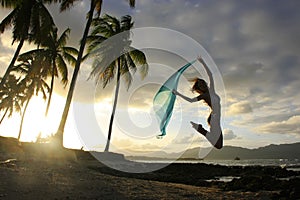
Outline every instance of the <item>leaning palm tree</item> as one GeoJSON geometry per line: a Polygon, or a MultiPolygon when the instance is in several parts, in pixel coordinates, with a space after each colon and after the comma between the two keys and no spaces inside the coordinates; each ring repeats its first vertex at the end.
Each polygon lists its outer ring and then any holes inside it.
{"type": "MultiPolygon", "coordinates": [[[[95,10],[98,18],[100,16],[102,4],[103,0],[90,0],[90,8],[87,16],[87,20],[82,38],[80,44],[80,46],[75,66],[67,97],[65,105],[61,119],[58,129],[56,133],[56,137],[60,145],[63,147],[63,134],[68,114],[72,99],[75,88],[77,78],[82,60],[85,47],[87,38],[92,21],[95,10]]],[[[54,2],[58,2],[57,1],[61,2],[61,11],[63,11],[71,7],[75,2],[80,0],[53,0],[54,2]]],[[[135,3],[135,0],[128,0],[129,2],[130,7],[134,7],[135,3]]]]}
{"type": "Polygon", "coordinates": [[[41,92],[45,101],[47,97],[47,93],[49,92],[50,88],[47,83],[46,80],[48,76],[50,68],[40,67],[49,65],[49,60],[43,56],[37,55],[33,57],[29,57],[24,58],[20,57],[18,61],[20,62],[13,70],[24,75],[22,80],[20,82],[21,88],[25,89],[23,90],[25,95],[25,102],[26,102],[22,112],[22,116],[19,130],[18,139],[19,140],[20,140],[24,118],[30,101],[33,96],[34,95],[38,96],[41,92]]]}
{"type": "Polygon", "coordinates": [[[67,46],[66,45],[70,31],[68,27],[59,37],[57,33],[57,29],[55,29],[49,33],[48,37],[43,40],[40,45],[45,48],[40,48],[21,54],[20,56],[21,60],[23,58],[27,59],[35,56],[44,57],[44,59],[48,59],[48,65],[40,66],[45,68],[50,67],[49,74],[51,77],[50,89],[49,96],[46,109],[45,116],[47,116],[49,109],[52,95],[54,86],[54,80],[60,73],[61,77],[61,82],[66,86],[68,79],[68,70],[67,66],[66,61],[73,65],[77,62],[74,56],[78,54],[77,49],[67,46]]]}
{"type": "Polygon", "coordinates": [[[120,85],[120,77],[124,76],[127,83],[127,88],[129,88],[132,80],[132,72],[134,73],[137,69],[137,65],[142,66],[140,71],[143,79],[148,71],[148,65],[144,53],[139,50],[132,47],[130,39],[130,29],[134,26],[130,16],[123,16],[120,21],[116,18],[109,15],[104,15],[104,18],[94,19],[93,24],[93,31],[88,40],[90,44],[89,48],[91,56],[97,56],[93,64],[93,69],[91,73],[91,76],[96,78],[96,83],[101,82],[103,83],[103,89],[117,74],[116,81],[116,86],[112,112],[109,125],[107,144],[106,143],[105,152],[109,151],[113,123],[116,109],[120,85]],[[113,38],[109,41],[112,36],[113,38]]]}
{"type": "Polygon", "coordinates": [[[0,110],[5,112],[4,113],[1,118],[0,123],[1,124],[4,119],[7,115],[8,113],[8,117],[11,117],[14,112],[18,112],[21,113],[22,107],[23,102],[24,104],[25,98],[22,87],[20,87],[20,78],[18,78],[14,75],[9,75],[7,79],[7,80],[3,86],[3,88],[0,92],[1,99],[0,100],[0,110]]]}
{"type": "Polygon", "coordinates": [[[0,82],[0,86],[3,86],[8,76],[12,70],[25,41],[26,40],[39,44],[41,42],[54,26],[54,23],[51,14],[49,13],[42,0],[0,0],[1,6],[7,8],[13,9],[2,21],[0,24],[0,33],[2,33],[11,26],[13,26],[13,39],[12,43],[17,41],[19,42],[18,46],[10,63],[5,73],[0,82]]]}
{"type": "MultiPolygon", "coordinates": [[[[75,88],[76,82],[80,68],[81,63],[86,43],[86,39],[88,35],[91,23],[93,18],[94,12],[96,9],[98,17],[100,15],[102,3],[102,0],[90,0],[90,8],[87,16],[88,16],[83,35],[80,44],[80,46],[75,66],[67,97],[65,105],[61,119],[58,129],[55,135],[58,145],[62,146],[63,148],[63,134],[68,114],[72,99],[75,88]]],[[[63,11],[69,8],[73,5],[76,0],[62,0],[61,3],[61,11],[63,11]]]]}

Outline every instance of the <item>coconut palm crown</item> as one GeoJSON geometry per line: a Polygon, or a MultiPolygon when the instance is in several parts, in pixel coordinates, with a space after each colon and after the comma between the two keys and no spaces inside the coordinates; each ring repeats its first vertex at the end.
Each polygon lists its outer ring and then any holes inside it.
{"type": "Polygon", "coordinates": [[[131,35],[130,29],[134,26],[130,15],[122,16],[120,20],[107,14],[100,18],[93,20],[93,30],[91,34],[88,38],[89,48],[89,56],[95,56],[93,67],[90,77],[95,78],[96,83],[102,82],[104,89],[110,81],[112,81],[116,74],[116,86],[114,102],[109,127],[107,144],[104,151],[109,151],[110,140],[111,138],[112,128],[120,86],[120,77],[123,76],[127,84],[127,88],[129,88],[132,82],[132,73],[136,72],[138,66],[140,66],[140,73],[142,78],[146,77],[148,70],[148,66],[145,54],[141,51],[131,46],[130,34],[131,35]]]}

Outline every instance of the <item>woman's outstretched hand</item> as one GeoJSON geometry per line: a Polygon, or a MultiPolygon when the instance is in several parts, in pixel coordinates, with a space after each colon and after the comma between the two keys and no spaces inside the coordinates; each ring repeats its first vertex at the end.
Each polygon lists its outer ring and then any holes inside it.
{"type": "Polygon", "coordinates": [[[205,62],[204,61],[202,57],[201,56],[200,54],[197,58],[197,60],[201,63],[205,62]]]}
{"type": "Polygon", "coordinates": [[[174,89],[173,88],[172,92],[174,95],[178,95],[178,92],[174,89]]]}

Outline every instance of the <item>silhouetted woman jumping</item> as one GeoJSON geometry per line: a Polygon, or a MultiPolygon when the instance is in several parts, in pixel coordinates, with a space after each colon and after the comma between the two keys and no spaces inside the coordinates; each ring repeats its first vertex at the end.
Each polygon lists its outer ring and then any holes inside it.
{"type": "Polygon", "coordinates": [[[203,79],[197,78],[193,80],[194,84],[192,87],[192,92],[196,92],[199,93],[199,96],[192,98],[190,98],[182,94],[175,90],[172,90],[174,94],[179,96],[191,103],[203,100],[211,108],[211,112],[207,120],[207,121],[210,126],[210,132],[204,129],[201,124],[197,124],[191,121],[192,127],[207,138],[207,139],[215,148],[220,149],[223,147],[223,138],[221,126],[220,124],[221,112],[220,97],[216,94],[214,86],[214,82],[212,74],[208,67],[202,58],[198,56],[198,61],[203,65],[209,77],[210,87],[208,87],[207,83],[203,79]]]}

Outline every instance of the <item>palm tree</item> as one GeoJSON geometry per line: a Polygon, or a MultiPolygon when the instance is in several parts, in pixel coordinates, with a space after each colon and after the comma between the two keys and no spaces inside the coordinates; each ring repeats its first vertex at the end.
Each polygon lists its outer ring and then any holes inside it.
{"type": "Polygon", "coordinates": [[[90,55],[92,56],[96,54],[97,58],[93,64],[93,69],[91,73],[91,76],[96,78],[96,82],[102,81],[103,85],[103,89],[114,77],[116,73],[117,76],[115,93],[112,112],[109,125],[107,145],[106,143],[105,152],[109,151],[112,129],[118,97],[120,85],[120,77],[124,76],[127,83],[127,88],[129,88],[132,80],[132,75],[130,72],[135,72],[137,68],[137,65],[141,65],[141,75],[143,79],[148,71],[148,65],[144,53],[130,46],[131,42],[129,39],[130,37],[130,29],[134,26],[130,16],[123,16],[120,21],[116,18],[106,14],[103,18],[94,19],[93,24],[94,28],[92,33],[88,40],[90,44],[90,55]],[[119,33],[119,37],[114,37],[111,42],[105,43],[111,36],[117,36],[119,33]],[[115,60],[111,62],[111,55],[115,56],[115,60]]]}
{"type": "MultiPolygon", "coordinates": [[[[82,38],[80,44],[80,46],[75,66],[67,97],[65,105],[61,119],[56,135],[56,137],[60,145],[63,147],[63,134],[68,114],[72,99],[76,83],[77,78],[80,68],[86,43],[87,38],[92,21],[94,13],[96,10],[96,14],[99,18],[101,12],[102,2],[104,1],[100,0],[90,0],[90,8],[87,16],[87,20],[82,38]]],[[[61,11],[63,11],[71,7],[77,0],[60,0],[61,4],[61,11]]],[[[135,0],[129,0],[129,5],[133,8],[135,4],[135,0]]]]}
{"type": "MultiPolygon", "coordinates": [[[[98,16],[100,15],[102,3],[102,0],[91,0],[90,3],[90,9],[88,13],[88,18],[80,44],[80,46],[76,62],[72,78],[65,105],[61,119],[57,132],[55,136],[57,140],[59,146],[63,147],[63,136],[64,128],[66,123],[67,117],[71,103],[74,91],[77,78],[79,72],[82,59],[87,37],[89,32],[90,27],[95,9],[96,9],[98,16]]],[[[62,0],[61,3],[61,11],[63,11],[69,8],[77,0],[62,0]]]]}
{"type": "Polygon", "coordinates": [[[67,66],[65,60],[69,62],[70,64],[75,65],[76,63],[76,59],[74,56],[78,55],[78,50],[72,47],[70,47],[66,46],[66,44],[68,37],[70,33],[70,29],[68,28],[63,32],[59,38],[58,38],[57,34],[57,30],[51,34],[51,37],[42,44],[47,47],[46,49],[46,53],[48,54],[51,59],[52,65],[52,75],[51,80],[50,91],[47,106],[45,115],[47,116],[50,105],[53,90],[54,84],[54,77],[59,75],[58,74],[58,70],[61,74],[62,78],[61,80],[62,82],[66,86],[68,79],[68,71],[67,66]]]}
{"type": "Polygon", "coordinates": [[[49,60],[43,56],[39,55],[35,55],[31,57],[23,56],[19,58],[20,64],[16,66],[13,70],[19,73],[24,74],[25,74],[24,78],[20,81],[21,88],[23,88],[24,89],[25,99],[26,104],[22,112],[22,116],[20,126],[18,137],[18,140],[20,140],[22,129],[24,119],[27,108],[32,97],[34,95],[38,96],[41,92],[45,101],[47,97],[46,93],[50,91],[50,88],[47,83],[46,80],[48,76],[50,69],[51,68],[43,67],[40,66],[48,66],[50,65],[49,60]]]}
{"type": "Polygon", "coordinates": [[[26,40],[39,44],[41,42],[54,26],[54,23],[51,15],[46,8],[41,0],[0,0],[1,6],[7,8],[12,8],[13,10],[4,18],[0,24],[0,33],[2,33],[11,26],[13,26],[13,42],[20,41],[14,55],[1,81],[0,86],[3,86],[8,76],[12,70],[25,41],[26,40]]]}
{"type": "Polygon", "coordinates": [[[14,75],[9,75],[7,79],[7,80],[3,86],[3,88],[0,92],[1,99],[0,100],[0,110],[4,110],[4,114],[2,116],[0,123],[0,125],[8,113],[8,118],[9,116],[10,118],[13,113],[13,112],[17,112],[21,113],[22,108],[21,107],[25,100],[25,98],[22,87],[20,87],[20,78],[18,78],[14,75]]]}
{"type": "Polygon", "coordinates": [[[77,49],[70,47],[66,46],[67,41],[70,33],[70,29],[68,27],[58,38],[57,29],[52,30],[49,35],[46,39],[40,43],[45,48],[33,50],[20,55],[21,58],[26,58],[34,56],[41,56],[45,58],[43,59],[48,59],[48,63],[52,66],[45,65],[40,67],[48,67],[52,68],[49,70],[51,78],[50,89],[49,96],[46,109],[45,116],[47,116],[49,109],[52,95],[54,86],[54,82],[55,76],[56,78],[60,72],[61,76],[61,82],[66,86],[68,79],[68,69],[65,60],[74,65],[77,62],[73,55],[77,55],[78,53],[77,49]]]}

